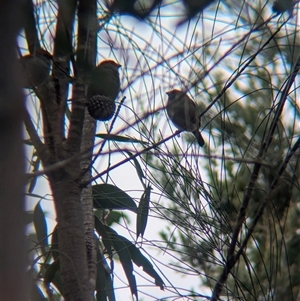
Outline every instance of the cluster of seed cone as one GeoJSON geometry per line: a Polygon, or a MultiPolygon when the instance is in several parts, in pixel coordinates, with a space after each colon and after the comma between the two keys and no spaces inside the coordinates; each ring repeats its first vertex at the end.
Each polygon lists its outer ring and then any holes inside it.
{"type": "MultiPolygon", "coordinates": [[[[120,78],[118,69],[122,66],[111,60],[105,60],[98,65],[91,73],[88,78],[87,103],[87,108],[90,115],[94,118],[100,121],[106,121],[112,118],[116,109],[115,101],[120,91],[120,78]]],[[[36,89],[49,77],[52,60],[52,55],[47,51],[43,49],[38,49],[35,53],[24,56],[19,59],[20,66],[22,77],[22,83],[24,88],[31,89],[36,89]]]]}
{"type": "Polygon", "coordinates": [[[87,108],[90,115],[94,118],[100,121],[105,121],[110,120],[113,116],[116,109],[115,101],[113,100],[109,97],[102,95],[95,95],[88,100],[87,104],[87,108]]]}
{"type": "Polygon", "coordinates": [[[87,107],[89,114],[94,118],[100,121],[106,121],[112,118],[114,114],[116,109],[115,100],[119,94],[120,88],[120,81],[118,69],[122,66],[111,60],[106,60],[101,63],[94,69],[89,78],[88,82],[87,99],[88,97],[87,107]]]}

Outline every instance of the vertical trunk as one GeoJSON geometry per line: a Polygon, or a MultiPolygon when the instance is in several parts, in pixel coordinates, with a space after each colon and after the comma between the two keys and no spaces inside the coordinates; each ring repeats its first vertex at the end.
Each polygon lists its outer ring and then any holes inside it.
{"type": "MultiPolygon", "coordinates": [[[[80,0],[78,7],[78,45],[77,60],[79,76],[84,79],[86,74],[86,66],[93,68],[96,62],[97,36],[98,25],[97,18],[97,0],[80,0]]],[[[90,285],[90,290],[94,293],[96,282],[96,248],[97,244],[94,235],[94,223],[93,204],[91,186],[88,186],[82,190],[81,199],[84,217],[85,235],[87,241],[87,245],[89,250],[87,259],[88,263],[88,270],[90,285]]],[[[84,180],[88,181],[91,175],[91,166],[94,142],[96,122],[93,118],[91,118],[85,108],[85,114],[80,147],[82,152],[83,150],[87,151],[81,161],[81,169],[85,171],[84,180]]]]}
{"type": "MultiPolygon", "coordinates": [[[[57,215],[59,248],[60,252],[60,271],[63,282],[64,296],[65,300],[82,301],[91,300],[91,295],[89,292],[87,263],[86,258],[86,247],[82,208],[80,200],[80,190],[78,182],[72,173],[64,169],[59,169],[59,170],[52,172],[49,177],[52,190],[55,201],[55,206],[57,215]]],[[[75,163],[71,163],[78,171],[79,169],[79,165],[76,161],[75,163]]]]}
{"type": "MultiPolygon", "coordinates": [[[[53,193],[57,215],[58,229],[58,236],[60,256],[60,272],[63,283],[63,294],[66,301],[85,301],[92,300],[93,292],[90,287],[90,283],[88,275],[86,240],[85,234],[83,213],[81,201],[80,176],[80,164],[78,158],[66,166],[50,174],[50,183],[53,193]]],[[[60,160],[67,159],[77,154],[80,150],[80,144],[82,136],[82,128],[84,117],[84,106],[80,103],[73,103],[69,130],[67,140],[64,141],[64,126],[63,119],[67,93],[69,68],[70,59],[73,57],[72,40],[75,12],[78,7],[79,2],[75,0],[58,0],[59,7],[55,40],[53,76],[56,83],[56,102],[59,108],[56,116],[53,116],[53,127],[57,131],[52,130],[53,137],[59,137],[54,142],[54,146],[55,157],[60,160]]],[[[74,98],[80,98],[84,97],[84,89],[83,84],[75,81],[80,77],[80,74],[75,74],[73,85],[74,98]]]]}
{"type": "MultiPolygon", "coordinates": [[[[86,67],[91,68],[95,65],[96,51],[97,23],[96,12],[97,4],[96,0],[58,0],[57,22],[54,40],[53,66],[50,81],[44,88],[38,91],[43,111],[45,145],[39,139],[28,117],[27,122],[27,128],[33,141],[45,168],[64,161],[79,153],[81,149],[85,107],[83,101],[85,97],[85,77],[86,67]],[[66,99],[69,86],[70,60],[72,63],[74,74],[72,82],[73,98],[77,100],[72,103],[70,122],[67,138],[65,140],[65,128],[64,124],[66,99]],[[78,25],[76,62],[74,56],[73,42],[75,13],[78,12],[78,25]]],[[[48,174],[49,180],[53,195],[57,217],[60,261],[60,274],[62,278],[63,296],[66,301],[87,301],[92,300],[96,277],[95,246],[93,256],[89,256],[87,261],[87,246],[86,242],[90,243],[93,238],[93,211],[90,190],[86,189],[81,203],[80,175],[81,169],[90,165],[92,154],[94,129],[88,133],[89,145],[88,159],[81,165],[78,157],[48,174]]],[[[26,33],[29,47],[33,47],[38,39],[35,30],[33,14],[29,14],[32,22],[26,23],[26,33]]],[[[95,121],[89,120],[95,127],[95,121]]]]}
{"type": "MultiPolygon", "coordinates": [[[[90,252],[88,252],[88,263],[89,279],[91,283],[91,289],[94,290],[96,283],[96,250],[97,242],[95,241],[94,230],[94,216],[93,209],[92,190],[90,185],[82,189],[81,199],[84,217],[85,233],[87,241],[90,246],[90,252]]],[[[88,167],[90,166],[92,159],[92,154],[94,143],[94,137],[96,121],[91,118],[86,110],[84,127],[83,130],[83,136],[81,146],[83,150],[88,149],[88,157],[87,157],[81,161],[81,170],[88,170],[83,178],[83,181],[88,181],[91,177],[91,168],[88,167]]]]}

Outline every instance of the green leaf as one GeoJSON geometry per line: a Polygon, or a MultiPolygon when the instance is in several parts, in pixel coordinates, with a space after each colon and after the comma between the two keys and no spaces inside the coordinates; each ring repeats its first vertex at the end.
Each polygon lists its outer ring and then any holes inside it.
{"type": "Polygon", "coordinates": [[[59,259],[57,259],[57,260],[51,263],[48,267],[45,273],[44,277],[44,281],[47,285],[53,282],[55,276],[57,271],[59,271],[60,267],[59,259]]]}
{"type": "Polygon", "coordinates": [[[137,173],[142,184],[144,185],[143,179],[145,178],[143,171],[136,157],[134,157],[134,156],[131,152],[127,151],[125,151],[132,159],[135,165],[137,173]]]}
{"type": "Polygon", "coordinates": [[[105,258],[98,248],[97,251],[97,271],[96,286],[95,288],[97,292],[96,295],[97,301],[107,301],[107,297],[109,301],[115,301],[115,297],[114,292],[113,285],[111,277],[111,270],[110,272],[105,258]]]}
{"type": "Polygon", "coordinates": [[[99,138],[105,139],[106,140],[122,142],[137,143],[141,143],[143,144],[147,142],[140,140],[132,138],[121,136],[120,135],[108,134],[100,133],[102,134],[96,134],[95,136],[99,138]]]}
{"type": "Polygon", "coordinates": [[[121,218],[122,219],[125,219],[128,225],[129,223],[130,225],[130,220],[128,216],[122,211],[111,211],[107,216],[105,220],[107,226],[111,226],[114,223],[120,223],[121,218]]]}
{"type": "Polygon", "coordinates": [[[163,281],[154,269],[152,264],[150,262],[140,251],[134,244],[124,237],[118,234],[113,230],[105,225],[108,234],[112,241],[112,243],[119,257],[129,283],[131,290],[132,294],[137,293],[136,288],[136,283],[134,275],[132,274],[133,270],[131,259],[138,267],[142,266],[143,270],[150,276],[155,279],[155,284],[160,287],[161,290],[164,290],[164,283],[163,281]]]}
{"type": "Polygon", "coordinates": [[[64,292],[63,290],[63,286],[62,281],[60,274],[60,271],[56,272],[56,273],[52,281],[52,283],[60,293],[62,296],[64,292]]]}
{"type": "Polygon", "coordinates": [[[161,290],[164,290],[164,283],[160,276],[158,274],[154,269],[152,264],[151,263],[140,251],[136,246],[129,242],[130,244],[129,250],[130,250],[131,257],[134,263],[138,266],[142,266],[144,272],[145,272],[155,280],[155,285],[160,287],[161,290]]]}
{"type": "Polygon", "coordinates": [[[97,266],[96,264],[97,274],[95,290],[97,291],[97,301],[106,301],[105,281],[105,270],[101,261],[102,257],[102,255],[100,252],[99,248],[97,248],[97,266]]]}
{"type": "Polygon", "coordinates": [[[52,256],[54,260],[58,259],[59,254],[58,251],[58,229],[56,225],[55,227],[52,234],[51,239],[51,244],[50,251],[52,256]]]}
{"type": "MultiPolygon", "coordinates": [[[[100,291],[96,290],[96,300],[99,301],[107,301],[106,294],[104,291],[100,291]]],[[[97,273],[99,272],[98,270],[97,273]]],[[[97,276],[98,278],[98,273],[97,276]]]]}
{"type": "Polygon", "coordinates": [[[41,246],[42,252],[45,253],[45,247],[49,246],[48,245],[48,239],[47,235],[48,235],[47,229],[47,225],[44,213],[40,205],[40,200],[36,205],[34,209],[33,221],[36,232],[37,237],[38,241],[41,246]]]}
{"type": "Polygon", "coordinates": [[[133,274],[133,267],[130,254],[129,252],[129,248],[128,248],[124,237],[117,235],[119,234],[110,233],[110,236],[112,240],[115,249],[118,255],[124,271],[129,284],[130,289],[132,295],[136,295],[135,296],[138,301],[138,295],[136,281],[135,277],[133,274]]]}
{"type": "Polygon", "coordinates": [[[59,259],[57,259],[50,265],[48,265],[48,267],[45,273],[44,278],[44,282],[46,287],[51,290],[50,283],[52,283],[57,289],[60,293],[62,296],[63,294],[63,290],[62,281],[59,270],[60,270],[60,263],[59,259]]]}
{"type": "Polygon", "coordinates": [[[106,228],[98,218],[99,217],[94,216],[95,228],[98,234],[102,239],[102,241],[105,247],[111,261],[112,261],[113,254],[112,253],[112,244],[111,240],[108,235],[107,230],[106,228]]]}
{"type": "Polygon", "coordinates": [[[107,292],[107,296],[109,301],[116,301],[114,291],[115,291],[113,286],[113,282],[111,278],[110,274],[106,273],[105,276],[106,274],[106,282],[107,292]]]}
{"type": "Polygon", "coordinates": [[[126,193],[117,187],[113,185],[109,184],[100,184],[92,186],[93,197],[94,201],[94,208],[106,209],[125,210],[130,210],[136,213],[137,211],[137,207],[135,203],[131,197],[126,193]]]}
{"type": "Polygon", "coordinates": [[[140,202],[138,208],[137,218],[136,231],[137,239],[141,233],[142,238],[144,234],[146,228],[149,211],[150,196],[151,190],[152,189],[150,185],[147,186],[140,200],[140,202]]]}

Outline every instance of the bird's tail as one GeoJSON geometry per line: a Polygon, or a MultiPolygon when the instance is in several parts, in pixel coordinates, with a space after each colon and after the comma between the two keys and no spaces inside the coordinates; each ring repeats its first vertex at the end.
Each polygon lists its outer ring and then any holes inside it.
{"type": "Polygon", "coordinates": [[[199,145],[202,147],[204,146],[205,142],[201,134],[198,130],[194,131],[193,133],[195,136],[199,145]]]}

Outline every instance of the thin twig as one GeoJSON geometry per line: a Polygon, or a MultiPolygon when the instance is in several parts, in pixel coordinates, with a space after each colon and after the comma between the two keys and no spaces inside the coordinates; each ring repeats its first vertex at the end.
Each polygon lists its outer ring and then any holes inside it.
{"type": "Polygon", "coordinates": [[[178,135],[178,131],[175,132],[175,133],[160,141],[151,145],[152,146],[147,147],[141,151],[127,158],[108,168],[97,175],[91,178],[90,181],[81,183],[81,186],[84,187],[93,181],[94,181],[100,177],[111,171],[120,166],[128,162],[153,149],[157,147],[171,139],[178,135]]]}
{"type": "MultiPolygon", "coordinates": [[[[239,68],[238,71],[234,77],[225,85],[221,91],[206,109],[202,112],[201,113],[199,117],[202,117],[224,94],[232,85],[236,80],[245,70],[254,60],[269,43],[273,40],[275,36],[281,29],[285,24],[284,22],[269,38],[252,56],[243,67],[239,68]]],[[[224,55],[224,56],[219,59],[210,69],[205,72],[205,74],[211,72],[212,69],[226,56],[240,43],[249,35],[247,35],[242,38],[229,49],[224,55]]],[[[261,23],[260,25],[253,29],[254,30],[258,30],[262,25],[261,23]]],[[[201,78],[202,81],[205,76],[205,75],[201,78]]],[[[263,23],[264,25],[267,21],[263,23]]],[[[198,79],[197,82],[199,81],[198,79]]]]}
{"type": "Polygon", "coordinates": [[[29,113],[27,109],[25,107],[24,110],[24,122],[26,129],[33,144],[37,152],[39,157],[45,166],[47,165],[47,162],[50,162],[50,155],[48,151],[48,147],[42,142],[38,134],[32,121],[29,113]]]}
{"type": "MultiPolygon", "coordinates": [[[[257,162],[254,166],[249,184],[246,190],[242,204],[239,212],[228,253],[227,257],[227,261],[225,265],[222,273],[214,288],[212,296],[210,301],[216,301],[219,299],[221,292],[231,270],[235,264],[237,262],[247,243],[251,236],[246,237],[248,240],[244,242],[239,250],[238,254],[234,255],[235,248],[238,241],[238,237],[240,233],[242,226],[246,216],[246,210],[248,206],[261,166],[262,166],[260,162],[257,162]]],[[[268,133],[264,142],[263,143],[258,156],[258,160],[262,161],[263,157],[267,151],[271,143],[273,138],[274,132],[276,128],[289,92],[296,76],[300,68],[300,54],[298,59],[293,71],[288,80],[282,94],[268,133]]],[[[265,206],[266,205],[262,205],[256,217],[255,224],[252,225],[255,226],[263,213],[265,206]]],[[[254,229],[252,228],[249,234],[250,236],[254,229]]],[[[273,185],[277,185],[276,181],[273,185]]],[[[277,180],[280,178],[278,176],[277,180]]],[[[297,145],[299,139],[296,144],[297,145]]]]}
{"type": "Polygon", "coordinates": [[[270,199],[270,195],[272,195],[274,190],[276,189],[278,183],[290,160],[295,154],[298,148],[300,148],[300,138],[298,138],[298,139],[293,147],[287,155],[284,161],[279,170],[278,175],[273,181],[271,185],[271,189],[269,193],[268,192],[268,197],[265,198],[253,220],[252,224],[249,228],[247,232],[247,234],[241,246],[237,252],[234,259],[234,262],[238,262],[237,261],[239,257],[242,253],[248,242],[253,233],[255,227],[263,213],[264,210],[267,204],[270,199]]]}

